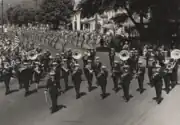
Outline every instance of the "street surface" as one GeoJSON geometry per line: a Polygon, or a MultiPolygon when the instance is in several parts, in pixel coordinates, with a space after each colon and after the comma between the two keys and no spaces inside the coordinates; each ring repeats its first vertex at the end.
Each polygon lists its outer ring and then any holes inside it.
{"type": "MultiPolygon", "coordinates": [[[[87,83],[83,82],[81,86],[81,92],[87,93],[78,100],[75,99],[75,92],[74,87],[62,95],[58,99],[58,103],[62,108],[57,112],[51,115],[47,103],[46,105],[44,94],[44,90],[42,87],[37,93],[33,93],[29,96],[25,98],[24,95],[24,90],[16,91],[7,96],[3,95],[5,90],[3,83],[0,87],[0,125],[180,125],[180,88],[178,84],[167,96],[163,90],[163,95],[164,99],[161,104],[157,104],[153,97],[155,97],[155,90],[147,85],[148,81],[147,75],[146,73],[145,81],[144,86],[145,84],[146,91],[142,94],[141,94],[135,90],[138,88],[137,80],[133,80],[130,87],[130,92],[133,96],[129,102],[125,102],[122,97],[123,94],[121,89],[117,94],[112,90],[113,86],[112,80],[110,78],[107,87],[107,91],[110,95],[106,99],[102,100],[100,96],[101,91],[99,87],[95,89],[91,92],[88,92],[87,83]]],[[[109,67],[109,63],[108,54],[99,52],[98,55],[103,63],[109,67]]],[[[11,83],[11,90],[17,90],[18,86],[14,78],[11,83]]],[[[57,51],[44,45],[44,48],[48,48],[53,54],[57,51]]],[[[34,83],[31,87],[31,91],[35,89],[34,83]]],[[[41,86],[46,82],[42,81],[41,86]]]]}

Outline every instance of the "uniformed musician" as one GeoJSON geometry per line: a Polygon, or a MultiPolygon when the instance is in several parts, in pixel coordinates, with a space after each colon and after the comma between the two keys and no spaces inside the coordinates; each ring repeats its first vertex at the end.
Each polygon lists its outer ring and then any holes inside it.
{"type": "Polygon", "coordinates": [[[157,64],[155,67],[156,68],[153,73],[152,80],[152,82],[154,85],[156,93],[156,99],[157,103],[160,103],[162,99],[162,85],[163,87],[162,77],[161,66],[157,64]]]}
{"type": "Polygon", "coordinates": [[[36,85],[36,90],[38,90],[40,81],[41,79],[41,74],[42,72],[40,67],[40,63],[38,62],[34,62],[36,63],[34,71],[34,77],[36,85]]]}
{"type": "Polygon", "coordinates": [[[129,101],[130,97],[129,90],[130,83],[132,79],[131,72],[130,74],[130,69],[129,65],[124,65],[123,67],[123,71],[124,71],[122,75],[121,76],[121,82],[124,94],[124,99],[127,101],[129,101]]]}
{"type": "Polygon", "coordinates": [[[89,57],[88,52],[84,52],[84,55],[82,59],[83,61],[83,67],[85,67],[88,63],[89,57]]]}
{"type": "Polygon", "coordinates": [[[64,59],[63,60],[61,63],[61,77],[64,81],[65,85],[65,91],[69,90],[68,89],[69,73],[69,70],[66,65],[65,67],[66,64],[66,61],[68,60],[64,59]]]}
{"type": "Polygon", "coordinates": [[[170,78],[172,74],[171,69],[171,65],[166,61],[164,62],[165,66],[163,68],[163,77],[165,86],[165,90],[167,94],[170,92],[170,81],[171,83],[170,78]]]}
{"type": "Polygon", "coordinates": [[[99,59],[99,57],[96,57],[96,59],[94,63],[93,68],[96,78],[98,74],[101,70],[102,64],[99,59]]]}
{"type": "Polygon", "coordinates": [[[100,87],[101,87],[102,95],[101,93],[102,98],[105,98],[106,94],[106,88],[107,84],[108,72],[106,68],[106,66],[102,66],[100,71],[97,76],[97,81],[100,87]]]}
{"type": "Polygon", "coordinates": [[[112,69],[113,65],[115,57],[115,49],[113,48],[111,48],[109,54],[109,58],[111,67],[112,69]]]}
{"type": "Polygon", "coordinates": [[[61,91],[60,78],[61,76],[60,71],[61,69],[60,64],[56,63],[58,62],[53,62],[53,70],[55,73],[55,77],[54,75],[55,79],[57,85],[55,86],[57,86],[59,91],[61,91]]]}
{"type": "Polygon", "coordinates": [[[143,83],[144,83],[145,67],[144,68],[143,63],[140,59],[138,62],[137,77],[136,75],[138,82],[139,88],[138,89],[140,93],[143,93],[144,89],[143,83]]]}
{"type": "Polygon", "coordinates": [[[90,60],[89,59],[87,64],[84,68],[84,73],[88,83],[88,91],[90,92],[92,88],[93,72],[92,65],[92,61],[90,60]]]}
{"type": "Polygon", "coordinates": [[[79,64],[75,64],[75,68],[73,69],[72,76],[72,81],[73,81],[76,93],[76,99],[80,98],[80,87],[82,80],[82,70],[80,69],[80,65],[79,64]]]}
{"type": "Polygon", "coordinates": [[[46,86],[45,94],[47,94],[47,91],[49,93],[52,103],[51,111],[52,113],[56,111],[58,107],[57,103],[58,95],[58,89],[55,78],[55,71],[54,73],[53,71],[49,73],[49,77],[47,81],[46,86]]]}
{"type": "Polygon", "coordinates": [[[149,85],[152,87],[153,86],[152,81],[152,71],[156,63],[154,59],[153,58],[149,58],[148,63],[148,71],[149,85]]]}
{"type": "Polygon", "coordinates": [[[121,72],[120,68],[120,64],[119,61],[115,60],[113,64],[114,64],[112,68],[112,77],[111,75],[114,85],[113,91],[114,90],[116,93],[118,90],[118,86],[120,78],[121,72]]]}

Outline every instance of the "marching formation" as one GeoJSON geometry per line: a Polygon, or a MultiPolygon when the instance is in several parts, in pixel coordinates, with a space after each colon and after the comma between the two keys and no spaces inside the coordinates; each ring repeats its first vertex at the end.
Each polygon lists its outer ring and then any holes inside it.
{"type": "MultiPolygon", "coordinates": [[[[81,96],[80,92],[81,84],[84,80],[82,76],[84,75],[86,79],[88,86],[89,93],[92,89],[93,83],[93,79],[96,78],[96,85],[101,88],[101,97],[104,98],[107,96],[106,89],[108,83],[107,81],[110,75],[114,84],[113,90],[118,93],[119,87],[123,89],[124,96],[123,96],[126,101],[129,101],[131,97],[129,91],[132,79],[137,79],[139,87],[137,90],[142,94],[145,90],[144,85],[144,79],[146,70],[148,70],[149,84],[150,86],[155,88],[156,96],[157,103],[160,103],[162,99],[162,88],[164,83],[166,92],[169,93],[172,88],[174,88],[177,83],[177,66],[179,57],[176,57],[176,52],[174,49],[171,53],[171,59],[166,59],[166,53],[162,47],[155,49],[149,47],[145,53],[146,65],[143,64],[143,60],[141,59],[140,52],[134,48],[130,49],[129,44],[126,42],[122,49],[121,53],[116,53],[115,49],[111,48],[109,52],[109,59],[111,67],[111,71],[108,70],[101,60],[101,58],[96,55],[96,49],[88,49],[83,52],[79,50],[68,49],[60,53],[58,53],[53,58],[49,50],[43,50],[38,46],[33,43],[24,42],[27,44],[18,43],[12,50],[8,50],[0,53],[3,55],[1,59],[1,81],[4,81],[6,89],[5,95],[9,94],[10,90],[9,84],[12,76],[18,79],[19,89],[25,88],[25,96],[28,96],[30,92],[29,88],[33,82],[35,82],[37,91],[39,86],[40,80],[48,77],[46,84],[45,95],[47,101],[48,94],[51,99],[52,105],[52,112],[56,111],[57,107],[57,102],[58,94],[64,92],[68,90],[69,82],[72,81],[74,86],[77,100],[81,96]],[[61,83],[61,79],[63,79],[65,84],[65,90],[62,90],[61,83]],[[83,66],[80,66],[80,61],[83,61],[83,66]],[[70,77],[72,80],[68,81],[70,77]]],[[[9,42],[14,46],[13,41],[9,42]]],[[[17,36],[15,39],[17,40],[17,36]]]]}

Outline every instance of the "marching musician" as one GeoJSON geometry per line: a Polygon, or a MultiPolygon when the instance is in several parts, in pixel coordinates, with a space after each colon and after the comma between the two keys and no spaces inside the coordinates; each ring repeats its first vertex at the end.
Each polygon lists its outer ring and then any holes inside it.
{"type": "Polygon", "coordinates": [[[174,88],[177,83],[177,65],[176,60],[172,59],[171,58],[169,63],[171,63],[168,65],[171,65],[170,68],[171,66],[170,71],[170,75],[171,87],[174,88]]]}
{"type": "Polygon", "coordinates": [[[68,67],[66,68],[71,69],[71,64],[73,60],[73,56],[72,58],[73,54],[71,49],[70,48],[67,52],[67,65],[68,67]]]}
{"type": "Polygon", "coordinates": [[[88,61],[89,57],[88,52],[84,52],[84,55],[82,59],[83,61],[83,67],[85,67],[88,63],[88,61]]]}
{"type": "Polygon", "coordinates": [[[155,67],[155,70],[153,71],[152,82],[155,88],[156,94],[156,100],[158,104],[161,102],[162,98],[161,94],[162,96],[162,88],[163,84],[162,77],[161,66],[157,64],[155,67]]]}
{"type": "Polygon", "coordinates": [[[93,67],[94,72],[96,77],[97,77],[98,74],[101,70],[102,64],[99,59],[99,57],[96,57],[95,60],[93,67]]]}
{"type": "Polygon", "coordinates": [[[113,63],[115,58],[115,49],[113,48],[111,48],[109,54],[109,58],[111,67],[113,67],[113,63]]]}
{"type": "Polygon", "coordinates": [[[93,63],[95,60],[96,54],[96,50],[95,49],[91,49],[90,52],[90,54],[89,59],[92,60],[93,63]]]}
{"type": "Polygon", "coordinates": [[[62,72],[61,77],[62,78],[64,79],[65,87],[65,91],[69,90],[68,89],[69,73],[69,69],[68,69],[66,65],[65,67],[65,62],[68,60],[64,59],[63,60],[61,63],[61,74],[62,72]]]}
{"type": "Polygon", "coordinates": [[[49,77],[47,81],[46,86],[45,94],[47,95],[47,91],[49,93],[52,103],[51,111],[52,113],[56,111],[58,107],[57,103],[58,95],[58,89],[55,78],[55,72],[50,72],[49,75],[49,77]]]}
{"type": "Polygon", "coordinates": [[[92,65],[92,61],[90,60],[88,60],[88,62],[84,68],[84,73],[88,83],[88,91],[90,92],[92,88],[93,72],[92,65]]]}
{"type": "Polygon", "coordinates": [[[149,58],[148,63],[148,71],[149,85],[152,86],[153,86],[152,81],[152,77],[153,73],[152,72],[154,67],[156,63],[154,58],[149,58]]]}
{"type": "Polygon", "coordinates": [[[6,90],[5,95],[8,95],[10,92],[10,87],[9,86],[12,75],[12,70],[10,66],[9,64],[9,66],[5,67],[7,66],[2,66],[2,76],[5,86],[6,90]]]}
{"type": "Polygon", "coordinates": [[[42,73],[40,66],[40,63],[39,62],[35,62],[36,66],[35,64],[34,73],[34,77],[36,85],[36,90],[38,90],[41,77],[41,73],[42,73]]]}
{"type": "Polygon", "coordinates": [[[138,62],[137,77],[136,75],[138,82],[139,88],[137,89],[141,92],[139,93],[143,93],[144,89],[143,85],[144,81],[145,69],[144,65],[143,67],[143,63],[140,59],[138,62]]]}
{"type": "Polygon", "coordinates": [[[59,91],[61,91],[60,78],[61,74],[60,70],[61,70],[60,64],[56,63],[58,62],[53,62],[53,70],[55,73],[54,77],[56,82],[56,86],[57,86],[59,91]]]}
{"type": "Polygon", "coordinates": [[[170,79],[172,74],[171,70],[172,72],[171,67],[171,65],[166,61],[164,62],[165,66],[162,68],[164,68],[163,71],[164,75],[163,73],[163,77],[165,86],[166,93],[168,94],[170,90],[170,79]]]}
{"type": "Polygon", "coordinates": [[[76,99],[80,98],[80,87],[82,80],[82,70],[80,69],[80,65],[79,64],[75,64],[75,68],[73,69],[72,76],[72,81],[73,81],[76,93],[76,99]]]}
{"type": "Polygon", "coordinates": [[[118,91],[118,84],[120,83],[118,83],[120,79],[121,72],[120,68],[120,64],[118,60],[117,62],[115,59],[114,64],[112,68],[112,76],[111,76],[113,80],[114,86],[113,90],[116,92],[118,91]]]}
{"type": "Polygon", "coordinates": [[[102,92],[101,96],[103,97],[101,98],[105,98],[106,94],[106,88],[107,84],[108,72],[106,68],[106,66],[102,66],[99,73],[98,72],[97,79],[99,85],[100,85],[102,92]]]}
{"type": "Polygon", "coordinates": [[[129,65],[124,65],[123,67],[123,71],[124,71],[122,75],[121,76],[121,82],[124,94],[124,97],[126,101],[129,101],[130,97],[129,92],[129,88],[132,77],[130,72],[130,68],[129,65]]]}

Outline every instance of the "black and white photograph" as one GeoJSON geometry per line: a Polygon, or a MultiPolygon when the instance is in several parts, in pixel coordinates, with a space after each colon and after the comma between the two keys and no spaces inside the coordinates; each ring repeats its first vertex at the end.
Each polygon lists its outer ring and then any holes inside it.
{"type": "Polygon", "coordinates": [[[0,0],[0,125],[180,125],[180,0],[0,0]]]}

